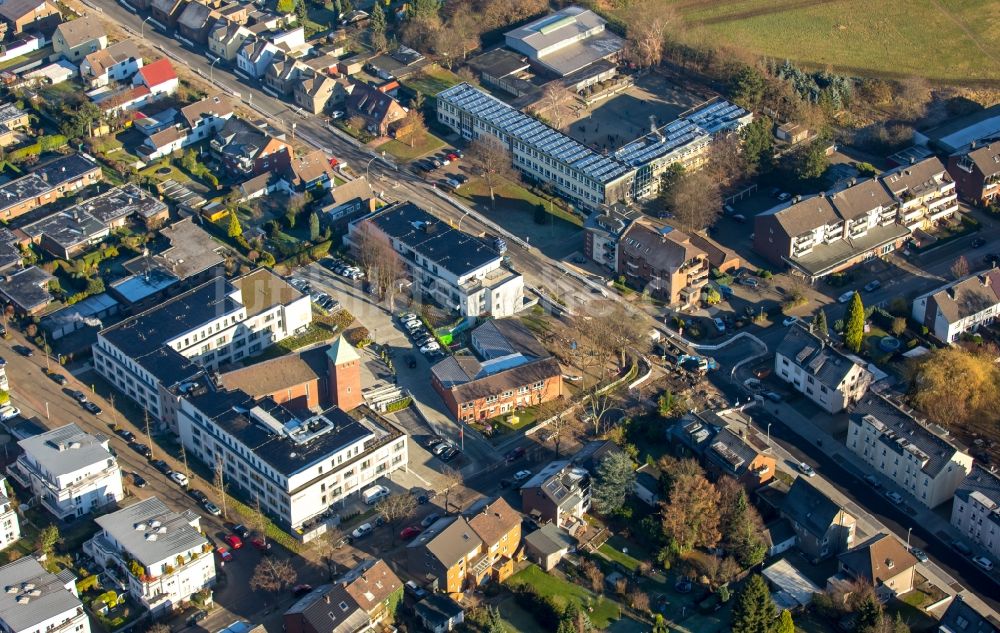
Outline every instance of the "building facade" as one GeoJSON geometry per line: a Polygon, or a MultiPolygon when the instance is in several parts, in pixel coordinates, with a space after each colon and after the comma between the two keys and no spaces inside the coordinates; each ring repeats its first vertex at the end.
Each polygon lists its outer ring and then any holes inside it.
{"type": "Polygon", "coordinates": [[[702,290],[708,281],[709,267],[707,254],[692,243],[688,235],[669,226],[658,226],[645,219],[639,219],[632,223],[623,233],[618,243],[617,274],[625,276],[627,282],[635,287],[662,299],[672,306],[687,306],[699,304],[702,290]]]}
{"type": "Polygon", "coordinates": [[[550,463],[531,478],[520,488],[523,510],[526,515],[534,517],[542,522],[553,522],[556,526],[567,528],[582,520],[584,515],[590,509],[591,499],[590,489],[591,479],[590,473],[585,469],[577,466],[568,460],[557,460],[550,463]]]}
{"type": "Polygon", "coordinates": [[[967,276],[916,298],[913,302],[911,315],[914,321],[927,327],[934,336],[943,342],[955,343],[963,333],[974,332],[980,327],[993,322],[1000,314],[1000,270],[994,268],[967,276]]]}
{"type": "Polygon", "coordinates": [[[0,551],[13,544],[21,538],[21,532],[18,514],[13,505],[12,501],[13,497],[11,489],[9,485],[4,477],[0,477],[0,551]]]}
{"type": "Polygon", "coordinates": [[[77,593],[75,576],[67,570],[55,575],[46,571],[33,556],[25,556],[0,568],[0,582],[7,590],[0,594],[0,626],[6,633],[90,633],[90,620],[77,593]]]}
{"type": "Polygon", "coordinates": [[[794,481],[781,506],[781,514],[790,524],[795,534],[795,543],[803,553],[812,560],[823,560],[848,550],[853,546],[857,520],[817,488],[806,478],[798,477],[794,481]]]}
{"type": "Polygon", "coordinates": [[[964,200],[976,205],[985,206],[995,202],[1000,195],[1000,139],[984,145],[971,144],[968,150],[950,156],[948,160],[948,173],[954,181],[958,195],[964,200]]]}
{"type": "Polygon", "coordinates": [[[1000,560],[1000,476],[979,466],[974,466],[969,474],[956,490],[951,515],[951,523],[970,541],[984,548],[993,560],[1000,560]]]}
{"type": "Polygon", "coordinates": [[[933,227],[939,222],[957,217],[958,207],[956,184],[939,159],[933,156],[910,165],[904,165],[882,175],[880,180],[899,205],[899,223],[908,229],[911,233],[919,229],[927,230],[933,227]]]}
{"type": "Polygon", "coordinates": [[[798,325],[793,325],[776,349],[774,365],[775,374],[829,413],[833,414],[841,411],[863,398],[874,376],[857,360],[847,356],[832,348],[822,339],[798,325]]]}
{"type": "Polygon", "coordinates": [[[105,436],[92,436],[84,432],[75,424],[70,424],[18,442],[24,452],[8,469],[8,474],[38,497],[45,508],[59,520],[79,517],[122,500],[124,495],[120,470],[116,459],[109,449],[109,439],[105,436]]]}

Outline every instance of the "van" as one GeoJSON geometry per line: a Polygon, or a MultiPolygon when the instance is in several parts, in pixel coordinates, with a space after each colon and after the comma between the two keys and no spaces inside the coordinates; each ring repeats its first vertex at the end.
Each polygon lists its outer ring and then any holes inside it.
{"type": "Polygon", "coordinates": [[[389,496],[390,492],[386,487],[379,485],[375,485],[363,491],[362,496],[364,503],[368,505],[373,505],[382,499],[389,496]]]}

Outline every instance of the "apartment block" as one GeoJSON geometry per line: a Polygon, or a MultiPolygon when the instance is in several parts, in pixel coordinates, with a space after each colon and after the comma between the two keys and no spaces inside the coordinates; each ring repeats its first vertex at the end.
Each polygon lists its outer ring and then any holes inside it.
{"type": "Polygon", "coordinates": [[[888,478],[926,507],[933,508],[953,498],[957,489],[972,469],[973,458],[940,427],[923,425],[877,394],[868,394],[859,401],[850,413],[846,446],[865,460],[873,470],[888,478]]]}
{"type": "Polygon", "coordinates": [[[911,315],[914,321],[922,324],[940,340],[947,343],[954,343],[963,333],[976,331],[979,327],[993,322],[1000,314],[1000,270],[991,269],[964,277],[918,297],[913,302],[911,315]]]}
{"type": "Polygon", "coordinates": [[[590,473],[585,469],[575,465],[569,460],[557,460],[550,463],[522,485],[520,491],[524,513],[535,518],[541,522],[551,522],[560,527],[569,528],[579,523],[590,508],[591,502],[590,486],[591,480],[590,473]]]}
{"type": "MultiPolygon", "coordinates": [[[[13,505],[9,485],[4,477],[0,477],[0,551],[7,548],[21,538],[21,530],[18,515],[13,505]]],[[[6,381],[5,375],[2,381],[6,381]]]]}
{"type": "Polygon", "coordinates": [[[874,377],[859,360],[841,353],[827,344],[824,340],[798,325],[792,325],[776,349],[774,370],[776,375],[830,414],[837,413],[863,398],[874,377]]]}
{"type": "Polygon", "coordinates": [[[126,508],[97,518],[96,522],[102,530],[84,544],[84,550],[101,566],[127,578],[129,595],[155,615],[175,609],[197,592],[213,586],[217,577],[212,545],[202,533],[199,514],[190,510],[179,513],[172,511],[156,497],[151,497],[126,508]]]}
{"type": "Polygon", "coordinates": [[[958,487],[955,493],[950,522],[970,541],[984,548],[993,560],[1000,560],[1000,478],[995,472],[991,472],[980,466],[976,465],[958,487]]]}
{"type": "Polygon", "coordinates": [[[956,184],[939,159],[932,156],[914,164],[901,166],[880,176],[880,180],[899,205],[899,223],[912,233],[919,229],[928,230],[939,222],[957,217],[958,207],[956,184]]]}
{"type": "Polygon", "coordinates": [[[67,569],[56,575],[46,571],[34,557],[25,556],[0,568],[0,583],[5,589],[0,595],[0,628],[7,633],[90,633],[90,620],[77,593],[75,576],[67,569]]]}
{"type": "Polygon", "coordinates": [[[23,453],[7,469],[8,474],[21,485],[31,490],[45,508],[57,518],[63,520],[81,516],[122,500],[124,496],[120,471],[116,458],[110,451],[108,437],[102,435],[92,436],[81,430],[74,422],[68,425],[19,441],[23,453]]]}
{"type": "Polygon", "coordinates": [[[616,272],[634,286],[664,300],[671,306],[690,306],[699,303],[702,290],[708,281],[709,265],[707,253],[693,244],[690,238],[686,233],[665,225],[657,225],[643,217],[632,223],[622,234],[617,247],[618,259],[616,272]]]}
{"type": "Polygon", "coordinates": [[[1000,195],[1000,139],[988,144],[971,143],[969,149],[952,155],[948,160],[948,173],[955,182],[957,192],[960,198],[971,203],[984,206],[993,203],[1000,195]]]}

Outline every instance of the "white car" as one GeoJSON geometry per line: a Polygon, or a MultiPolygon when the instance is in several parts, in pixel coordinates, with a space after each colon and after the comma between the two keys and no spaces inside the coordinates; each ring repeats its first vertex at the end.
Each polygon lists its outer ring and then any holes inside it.
{"type": "Polygon", "coordinates": [[[21,414],[18,408],[8,405],[4,405],[6,406],[0,407],[0,421],[7,421],[16,417],[21,414]]]}
{"type": "Polygon", "coordinates": [[[420,352],[425,354],[431,352],[440,350],[440,345],[436,342],[431,342],[424,345],[419,348],[420,352]]]}
{"type": "Polygon", "coordinates": [[[783,320],[782,324],[787,327],[791,326],[798,322],[798,318],[793,316],[789,316],[783,320]]]}
{"type": "Polygon", "coordinates": [[[351,536],[356,539],[361,539],[373,532],[373,527],[371,523],[364,523],[351,532],[351,536]]]}
{"type": "Polygon", "coordinates": [[[521,470],[516,472],[514,476],[514,480],[519,482],[527,479],[531,477],[532,473],[530,470],[521,470]]]}
{"type": "Polygon", "coordinates": [[[899,493],[895,492],[887,492],[886,497],[896,505],[903,505],[903,498],[899,493]]]}
{"type": "Polygon", "coordinates": [[[852,290],[846,292],[839,296],[837,301],[842,304],[849,302],[853,297],[856,291],[852,290]]]}
{"type": "Polygon", "coordinates": [[[972,561],[983,569],[987,571],[991,571],[994,566],[993,562],[988,558],[984,556],[977,556],[972,558],[972,561]]]}
{"type": "Polygon", "coordinates": [[[179,485],[186,488],[189,484],[189,480],[187,476],[182,473],[176,471],[172,471],[168,477],[179,485]]]}
{"type": "Polygon", "coordinates": [[[336,110],[330,113],[331,120],[336,120],[341,118],[345,115],[343,111],[336,110]]]}
{"type": "Polygon", "coordinates": [[[816,473],[813,468],[804,462],[800,462],[797,467],[802,474],[808,477],[812,477],[816,475],[816,473]]]}

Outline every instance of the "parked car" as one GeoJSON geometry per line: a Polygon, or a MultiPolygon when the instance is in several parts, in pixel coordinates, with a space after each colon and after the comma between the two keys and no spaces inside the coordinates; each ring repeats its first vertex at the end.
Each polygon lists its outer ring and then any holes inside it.
{"type": "Polygon", "coordinates": [[[82,403],[84,409],[92,414],[97,415],[101,415],[102,411],[101,407],[95,403],[88,400],[82,403]]]}
{"type": "Polygon", "coordinates": [[[406,526],[400,533],[400,538],[404,540],[408,540],[416,537],[422,531],[419,527],[415,526],[406,526]]]}
{"type": "Polygon", "coordinates": [[[344,116],[344,112],[339,110],[335,110],[331,112],[330,116],[332,120],[336,120],[341,118],[344,116]]]}
{"type": "Polygon", "coordinates": [[[68,392],[70,396],[79,403],[83,403],[87,401],[87,397],[85,393],[81,391],[77,390],[72,390],[68,392]]]}
{"type": "Polygon", "coordinates": [[[313,586],[309,584],[298,584],[293,587],[292,592],[295,597],[300,597],[305,595],[309,593],[313,590],[313,586]]]}
{"type": "Polygon", "coordinates": [[[131,443],[135,441],[136,438],[133,432],[121,428],[115,430],[116,434],[127,442],[131,443]]]}
{"type": "Polygon", "coordinates": [[[441,515],[435,512],[428,515],[422,520],[421,519],[420,525],[422,528],[426,528],[430,526],[440,519],[441,515]]]}
{"type": "Polygon", "coordinates": [[[782,325],[788,327],[793,325],[798,322],[798,318],[793,316],[789,316],[782,321],[782,325]]]}
{"type": "Polygon", "coordinates": [[[873,474],[869,474],[864,477],[864,480],[872,486],[877,489],[881,487],[881,485],[877,477],[873,474]]]}
{"type": "Polygon", "coordinates": [[[844,293],[838,297],[837,301],[842,304],[849,302],[853,297],[856,291],[851,290],[844,293]]]}
{"type": "Polygon", "coordinates": [[[12,349],[22,356],[29,357],[33,356],[33,350],[25,345],[16,344],[12,346],[12,349]]]}
{"type": "Polygon", "coordinates": [[[718,317],[713,318],[713,323],[718,333],[722,334],[726,332],[726,327],[724,321],[718,317]]]}
{"type": "Polygon", "coordinates": [[[132,474],[133,485],[138,488],[145,488],[148,484],[146,480],[142,476],[137,473],[132,474]]]}
{"type": "Polygon", "coordinates": [[[194,489],[189,490],[189,494],[199,503],[204,503],[208,501],[208,498],[206,494],[200,490],[194,489]]]}
{"type": "Polygon", "coordinates": [[[242,539],[250,539],[250,532],[243,524],[238,524],[232,527],[232,532],[237,535],[242,539]]]}
{"type": "Polygon", "coordinates": [[[351,536],[355,539],[361,539],[367,536],[373,532],[374,528],[371,523],[364,523],[356,528],[351,532],[351,536]]]}
{"type": "Polygon", "coordinates": [[[420,347],[419,351],[425,354],[431,352],[440,350],[440,345],[436,342],[430,342],[420,347]]]}
{"type": "Polygon", "coordinates": [[[966,556],[972,556],[972,550],[964,542],[959,540],[954,540],[951,545],[954,549],[960,553],[966,556]]]}
{"type": "Polygon", "coordinates": [[[233,549],[238,549],[242,548],[243,544],[241,537],[235,534],[226,534],[222,539],[233,549]]]}
{"type": "Polygon", "coordinates": [[[151,460],[150,464],[159,471],[164,474],[168,474],[172,471],[168,463],[161,459],[151,460]]]}
{"type": "Polygon", "coordinates": [[[201,504],[204,510],[210,514],[214,516],[221,516],[222,512],[220,508],[217,505],[210,501],[206,501],[201,504]]]}
{"type": "Polygon", "coordinates": [[[271,543],[267,541],[261,537],[256,536],[250,540],[251,545],[259,551],[266,553],[271,550],[271,543]]]}
{"type": "Polygon", "coordinates": [[[224,547],[221,546],[216,549],[216,553],[223,564],[227,562],[232,562],[233,558],[231,551],[224,547]]]}
{"type": "Polygon", "coordinates": [[[514,474],[514,481],[519,482],[523,481],[531,477],[532,473],[530,470],[525,469],[518,471],[514,474]]]}
{"type": "Polygon", "coordinates": [[[134,451],[148,459],[152,454],[150,447],[144,444],[132,441],[128,444],[134,451]]]}
{"type": "Polygon", "coordinates": [[[200,609],[190,615],[187,620],[187,624],[190,626],[195,626],[200,622],[208,617],[207,611],[200,609]]]}
{"type": "Polygon", "coordinates": [[[451,448],[452,448],[451,442],[444,441],[435,445],[432,449],[432,453],[435,455],[440,455],[451,448]]]}
{"type": "Polygon", "coordinates": [[[886,497],[895,504],[900,505],[903,503],[903,497],[898,493],[893,491],[886,494],[886,497]]]}
{"type": "Polygon", "coordinates": [[[985,265],[993,266],[1000,265],[1000,254],[994,254],[988,254],[982,258],[985,265]]]}
{"type": "Polygon", "coordinates": [[[988,558],[984,556],[976,556],[971,559],[978,566],[987,571],[991,571],[994,566],[993,562],[988,558]]]}
{"type": "Polygon", "coordinates": [[[61,386],[64,386],[67,382],[66,377],[62,374],[56,372],[52,372],[48,374],[49,378],[61,386]]]}
{"type": "Polygon", "coordinates": [[[419,586],[413,581],[409,579],[404,585],[404,593],[410,596],[414,601],[420,601],[429,595],[427,591],[419,586]]]}
{"type": "Polygon", "coordinates": [[[764,396],[771,401],[777,403],[782,401],[782,396],[776,392],[772,391],[767,391],[769,392],[765,392],[764,396]]]}
{"type": "Polygon", "coordinates": [[[924,551],[918,548],[911,548],[910,552],[919,562],[924,563],[928,562],[929,558],[924,551]]]}
{"type": "Polygon", "coordinates": [[[757,288],[759,285],[759,280],[753,277],[742,277],[737,281],[742,285],[754,288],[757,288]]]}
{"type": "Polygon", "coordinates": [[[179,485],[183,487],[187,487],[190,483],[188,478],[185,474],[175,471],[173,471],[168,475],[170,479],[179,485]]]}
{"type": "Polygon", "coordinates": [[[525,453],[525,449],[522,445],[514,448],[507,452],[504,459],[508,462],[512,462],[522,457],[525,453]]]}
{"type": "Polygon", "coordinates": [[[797,466],[798,470],[804,475],[808,477],[812,477],[817,474],[811,466],[804,462],[800,462],[797,466]]]}
{"type": "Polygon", "coordinates": [[[873,292],[881,287],[881,282],[878,280],[874,280],[867,283],[864,287],[865,292],[873,292]]]}
{"type": "Polygon", "coordinates": [[[445,462],[449,462],[455,458],[459,455],[461,451],[457,448],[453,447],[449,447],[449,448],[439,455],[439,459],[445,462]]]}
{"type": "Polygon", "coordinates": [[[4,405],[6,406],[0,407],[0,421],[7,421],[16,417],[21,414],[18,408],[8,405],[4,405]]]}

